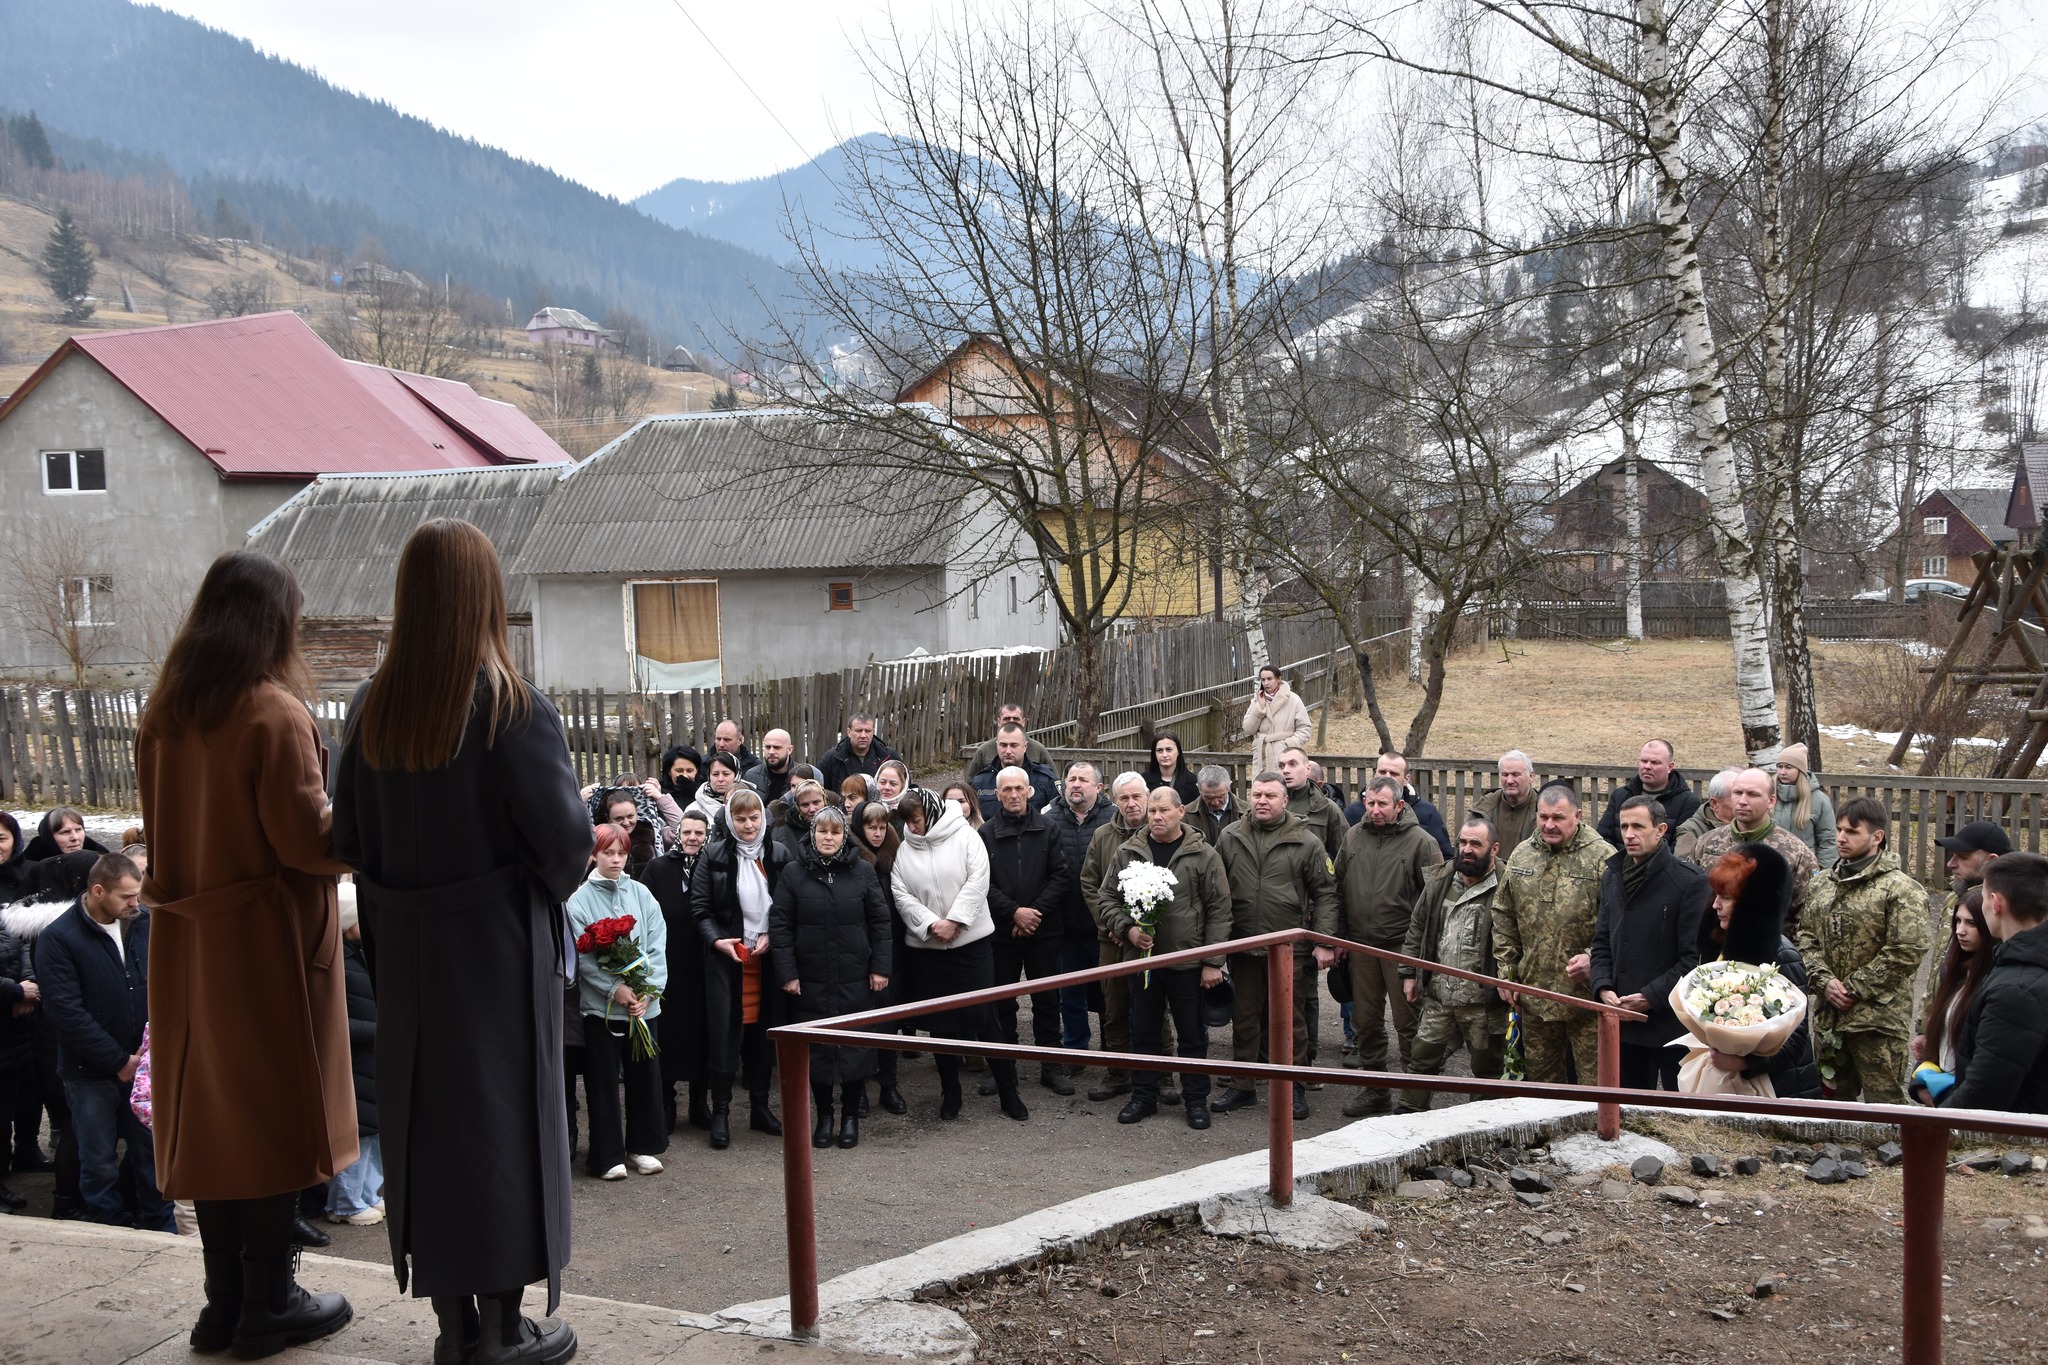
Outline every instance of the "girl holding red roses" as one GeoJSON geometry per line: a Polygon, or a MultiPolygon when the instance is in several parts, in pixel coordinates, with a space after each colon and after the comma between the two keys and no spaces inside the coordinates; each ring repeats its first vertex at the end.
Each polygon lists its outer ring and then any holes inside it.
{"type": "Polygon", "coordinates": [[[660,1173],[668,1139],[662,1104],[659,1056],[637,1054],[627,1041],[631,1021],[653,1022],[661,1012],[659,994],[667,982],[665,921],[652,894],[625,873],[632,837],[617,825],[606,823],[594,830],[593,871],[564,907],[577,948],[578,1007],[583,1018],[585,1093],[589,1119],[588,1174],[607,1180],[625,1180],[629,1165],[642,1174],[660,1173]],[[643,995],[604,963],[621,955],[598,951],[629,942],[644,962],[631,974],[652,989],[643,995]]]}

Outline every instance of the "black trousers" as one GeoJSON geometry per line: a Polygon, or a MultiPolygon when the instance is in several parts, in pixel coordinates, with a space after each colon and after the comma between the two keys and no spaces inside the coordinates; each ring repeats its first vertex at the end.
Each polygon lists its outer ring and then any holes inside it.
{"type": "MultiPolygon", "coordinates": [[[[1021,979],[1034,980],[1059,974],[1060,938],[1048,935],[1048,926],[1042,925],[1039,934],[1022,938],[1009,937],[1000,930],[989,941],[993,943],[993,985],[1009,985],[1021,979]]],[[[1042,1048],[1058,1048],[1063,1046],[1059,992],[1056,988],[1031,994],[1033,1043],[1042,1048]]],[[[1018,1042],[1019,1003],[1015,997],[993,1005],[1002,1042],[1013,1044],[1018,1042]]]]}
{"type": "MultiPolygon", "coordinates": [[[[1678,1072],[1685,1053],[1675,1048],[1622,1042],[1619,1053],[1619,1084],[1625,1088],[1676,1092],[1678,1088],[1678,1072]]],[[[1592,1078],[1582,1078],[1581,1083],[1590,1083],[1592,1078]]]]}
{"type": "Polygon", "coordinates": [[[613,1035],[602,1017],[584,1016],[584,1085],[590,1125],[585,1169],[595,1176],[623,1163],[627,1153],[656,1156],[668,1150],[668,1132],[661,1104],[662,1088],[659,1056],[638,1060],[631,1058],[629,1040],[613,1035]],[[621,1090],[625,1098],[621,1114],[621,1090]]]}
{"type": "MultiPolygon", "coordinates": [[[[1167,1055],[1161,1040],[1164,1018],[1170,1008],[1178,1046],[1177,1055],[1187,1059],[1207,1059],[1209,1038],[1201,1016],[1200,967],[1157,970],[1129,978],[1132,1000],[1132,1051],[1155,1055],[1167,1055]]],[[[1205,1103],[1212,1084],[1207,1073],[1181,1073],[1181,1090],[1187,1104],[1205,1103]]],[[[1146,1070],[1131,1071],[1132,1098],[1156,1101],[1162,1073],[1146,1070]]]]}
{"type": "MultiPolygon", "coordinates": [[[[933,949],[906,947],[899,960],[909,972],[908,1000],[924,1000],[989,988],[994,982],[993,938],[983,938],[957,948],[933,949]]],[[[920,1021],[934,1038],[984,1042],[1002,1042],[994,1008],[986,1003],[924,1016],[920,1021]]],[[[959,1089],[960,1058],[942,1054],[936,1058],[943,1089],[949,1093],[959,1089]]],[[[1015,1062],[992,1059],[989,1067],[1001,1086],[1015,1086],[1015,1062]]]]}

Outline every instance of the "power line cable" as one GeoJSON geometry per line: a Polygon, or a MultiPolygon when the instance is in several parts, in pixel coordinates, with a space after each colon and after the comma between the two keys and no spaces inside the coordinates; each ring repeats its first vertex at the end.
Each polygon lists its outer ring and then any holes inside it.
{"type": "Polygon", "coordinates": [[[747,92],[757,102],[779,129],[783,131],[804,158],[808,159],[811,155],[803,142],[793,133],[769,104],[747,80],[737,67],[722,51],[708,33],[689,12],[680,0],[671,0],[672,4],[747,92]]]}

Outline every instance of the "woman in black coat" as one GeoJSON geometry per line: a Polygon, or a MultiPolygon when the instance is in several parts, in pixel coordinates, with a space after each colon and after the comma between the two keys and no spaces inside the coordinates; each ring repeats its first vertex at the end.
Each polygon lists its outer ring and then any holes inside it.
{"type": "Polygon", "coordinates": [[[708,1101],[710,1077],[706,1054],[707,1025],[704,986],[705,945],[693,915],[691,885],[708,839],[708,821],[701,810],[693,808],[682,813],[675,847],[649,864],[643,882],[661,907],[667,931],[668,987],[656,1022],[665,1115],[669,1131],[677,1124],[675,1085],[687,1085],[687,1122],[703,1130],[710,1127],[711,1113],[708,1101]]]}
{"type": "MultiPolygon", "coordinates": [[[[873,866],[862,858],[848,837],[845,816],[828,807],[814,816],[796,865],[781,878],[771,903],[770,932],[776,975],[795,1019],[806,1021],[859,1012],[870,1007],[872,995],[887,990],[891,968],[892,903],[876,877],[873,866]]],[[[813,1147],[829,1147],[834,1141],[832,1090],[840,1088],[842,1116],[836,1143],[843,1149],[858,1145],[858,1117],[867,1077],[877,1070],[875,1049],[813,1044],[809,1051],[814,1114],[813,1147]]]]}
{"type": "Polygon", "coordinates": [[[735,789],[724,808],[727,828],[707,848],[692,880],[692,909],[700,939],[706,945],[703,974],[707,1064],[711,1079],[710,1147],[724,1150],[730,1143],[730,1107],[734,1080],[742,1076],[750,1098],[749,1127],[779,1137],[783,1127],[769,1105],[769,1090],[773,1078],[774,1048],[766,1033],[778,1020],[780,992],[763,989],[762,975],[771,945],[768,923],[774,890],[792,862],[788,850],[768,836],[763,802],[752,789],[735,789]]]}
{"type": "MultiPolygon", "coordinates": [[[[1707,874],[1714,894],[1711,913],[1702,920],[1701,961],[1724,960],[1754,964],[1775,962],[1783,976],[1803,992],[1808,990],[1808,976],[1797,946],[1782,933],[1792,894],[1792,876],[1785,859],[1765,843],[1739,845],[1717,861],[1707,874]]],[[[1775,1055],[1741,1057],[1715,1052],[1714,1065],[1750,1078],[1768,1075],[1778,1098],[1818,1099],[1823,1097],[1809,1018],[1775,1055]]]]}
{"type": "Polygon", "coordinates": [[[1179,736],[1170,730],[1156,734],[1152,747],[1153,757],[1142,771],[1149,791],[1164,786],[1171,786],[1180,797],[1184,806],[1193,806],[1200,794],[1195,774],[1185,762],[1184,752],[1179,736]]]}
{"type": "Polygon", "coordinates": [[[30,865],[18,822],[11,813],[0,811],[0,905],[10,904],[26,896],[30,865]]]}

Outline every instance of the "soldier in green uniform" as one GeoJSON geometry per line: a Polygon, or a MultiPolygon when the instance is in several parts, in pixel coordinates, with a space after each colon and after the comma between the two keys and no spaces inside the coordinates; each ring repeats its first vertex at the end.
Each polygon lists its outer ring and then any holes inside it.
{"type": "Polygon", "coordinates": [[[1873,797],[1857,797],[1843,803],[1837,813],[1837,864],[1814,880],[1797,939],[1809,978],[1810,1001],[1815,1031],[1840,1038],[1833,1084],[1835,1098],[1904,1104],[1915,981],[1932,941],[1927,893],[1901,866],[1888,844],[1889,811],[1873,797]]]}
{"type": "MultiPolygon", "coordinates": [[[[1493,943],[1499,976],[1513,982],[1590,999],[1590,949],[1597,917],[1600,883],[1605,865],[1617,851],[1585,825],[1575,792],[1559,782],[1543,788],[1538,797],[1536,837],[1525,841],[1508,860],[1493,905],[1493,943]]],[[[1593,1084],[1597,1078],[1597,1026],[1595,1013],[1552,1001],[1525,997],[1521,1002],[1524,1069],[1530,1081],[1561,1083],[1568,1081],[1567,1054],[1575,1067],[1578,1084],[1593,1084]]],[[[1503,999],[1513,1000],[1513,993],[1502,988],[1503,999]]]]}
{"type": "MultiPolygon", "coordinates": [[[[1485,975],[1497,974],[1492,947],[1492,903],[1497,887],[1497,830],[1487,818],[1474,814],[1459,828],[1453,861],[1431,868],[1416,902],[1402,950],[1405,955],[1485,975]]],[[[1400,969],[1404,994],[1421,1009],[1407,1070],[1415,1074],[1440,1075],[1446,1060],[1462,1043],[1469,1051],[1473,1076],[1492,1079],[1501,1076],[1508,1011],[1492,987],[1403,965],[1400,969]]],[[[1431,1091],[1401,1090],[1398,1111],[1419,1112],[1429,1108],[1431,1091]]]]}

